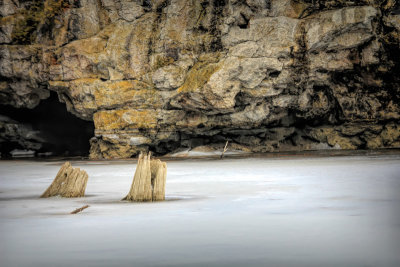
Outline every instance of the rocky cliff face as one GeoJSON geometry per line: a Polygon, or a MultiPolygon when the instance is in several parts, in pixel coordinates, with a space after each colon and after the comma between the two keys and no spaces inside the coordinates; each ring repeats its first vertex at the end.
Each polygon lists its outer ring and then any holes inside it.
{"type": "Polygon", "coordinates": [[[90,157],[95,158],[122,158],[134,156],[140,150],[149,149],[162,155],[180,148],[207,145],[219,146],[229,139],[233,148],[257,152],[338,148],[344,149],[400,147],[400,73],[399,36],[400,27],[399,4],[392,0],[333,1],[313,0],[65,0],[28,1],[2,0],[0,10],[2,16],[0,24],[0,104],[16,107],[33,108],[49,96],[49,91],[56,91],[60,101],[65,102],[68,111],[82,119],[94,122],[95,132],[91,141],[90,157]]]}

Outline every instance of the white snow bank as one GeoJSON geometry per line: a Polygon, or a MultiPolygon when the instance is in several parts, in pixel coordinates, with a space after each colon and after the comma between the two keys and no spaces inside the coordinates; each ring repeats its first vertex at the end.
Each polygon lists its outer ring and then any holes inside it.
{"type": "MultiPolygon", "coordinates": [[[[175,157],[179,158],[188,157],[210,157],[221,156],[223,152],[223,149],[214,149],[210,147],[206,146],[201,146],[191,149],[187,149],[171,153],[165,156],[168,157],[175,157]]],[[[224,154],[225,155],[242,155],[249,154],[248,152],[237,150],[228,149],[224,154]]]]}

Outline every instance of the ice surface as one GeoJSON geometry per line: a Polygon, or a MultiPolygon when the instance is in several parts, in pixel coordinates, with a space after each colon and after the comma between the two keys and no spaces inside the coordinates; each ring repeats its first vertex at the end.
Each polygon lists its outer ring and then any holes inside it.
{"type": "Polygon", "coordinates": [[[400,155],[370,157],[364,156],[305,158],[266,158],[168,161],[166,196],[169,201],[153,203],[131,203],[120,201],[129,191],[136,164],[125,161],[74,161],[72,165],[86,170],[90,174],[85,198],[71,199],[54,198],[40,199],[40,195],[50,184],[63,162],[11,161],[0,161],[0,266],[355,266],[400,266],[400,155]],[[79,214],[71,215],[71,211],[87,204],[91,206],[79,214]]]}
{"type": "Polygon", "coordinates": [[[10,153],[13,158],[24,157],[34,157],[35,153],[35,151],[31,150],[23,150],[15,149],[10,152],[10,153]]]}

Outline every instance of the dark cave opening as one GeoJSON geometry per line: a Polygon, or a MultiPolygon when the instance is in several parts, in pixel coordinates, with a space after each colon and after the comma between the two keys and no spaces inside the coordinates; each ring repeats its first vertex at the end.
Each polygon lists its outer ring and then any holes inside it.
{"type": "MultiPolygon", "coordinates": [[[[23,108],[16,108],[6,105],[0,105],[0,115],[6,116],[22,125],[28,125],[33,131],[37,131],[37,135],[41,140],[41,147],[35,151],[37,156],[40,153],[51,152],[51,156],[88,156],[90,147],[89,140],[94,134],[94,125],[92,121],[85,121],[73,115],[67,111],[65,104],[60,102],[56,92],[51,92],[50,97],[41,101],[39,105],[33,109],[23,108]]],[[[21,143],[4,140],[0,145],[2,157],[8,156],[11,149],[27,149],[21,143]]]]}

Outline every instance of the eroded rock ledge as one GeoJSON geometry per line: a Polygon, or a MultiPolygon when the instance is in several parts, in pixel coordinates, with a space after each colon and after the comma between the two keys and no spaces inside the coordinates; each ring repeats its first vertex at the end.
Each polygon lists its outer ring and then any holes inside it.
{"type": "Polygon", "coordinates": [[[32,108],[49,96],[49,90],[57,92],[60,101],[65,102],[68,110],[80,118],[94,122],[95,132],[91,142],[90,157],[95,158],[123,158],[135,156],[139,151],[149,149],[159,154],[168,153],[178,148],[212,144],[224,146],[226,139],[236,148],[258,152],[338,148],[343,149],[400,147],[400,115],[399,102],[400,90],[399,33],[400,27],[399,4],[392,0],[381,1],[367,0],[363,1],[251,0],[192,0],[141,0],[19,1],[3,0],[0,9],[1,18],[0,27],[0,104],[32,108]]]}

